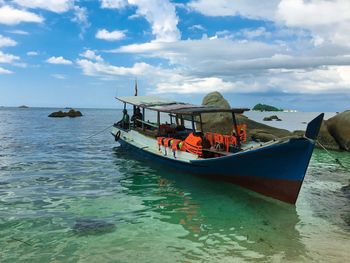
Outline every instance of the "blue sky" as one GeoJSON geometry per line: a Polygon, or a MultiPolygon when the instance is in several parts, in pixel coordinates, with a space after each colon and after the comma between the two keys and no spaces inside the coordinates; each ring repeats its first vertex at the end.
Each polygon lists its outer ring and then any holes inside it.
{"type": "Polygon", "coordinates": [[[77,107],[87,107],[110,108],[119,106],[113,98],[117,95],[133,95],[134,78],[138,78],[139,94],[153,94],[189,102],[200,103],[204,95],[212,91],[221,91],[234,107],[251,107],[260,102],[284,108],[312,111],[341,111],[350,108],[350,0],[266,0],[191,0],[187,1],[149,0],[0,0],[0,105],[13,106],[25,104],[30,106],[77,107]]]}

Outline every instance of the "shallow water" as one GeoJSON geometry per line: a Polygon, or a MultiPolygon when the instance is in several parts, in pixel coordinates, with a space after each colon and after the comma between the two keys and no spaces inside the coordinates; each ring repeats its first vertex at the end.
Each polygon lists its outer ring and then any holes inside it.
{"type": "MultiPolygon", "coordinates": [[[[323,151],[315,150],[311,163],[296,206],[281,203],[229,184],[172,172],[151,162],[146,161],[119,147],[107,131],[89,139],[85,139],[121,118],[118,111],[83,109],[84,117],[73,119],[52,119],[46,116],[54,109],[15,109],[1,108],[0,116],[0,262],[253,262],[346,262],[350,255],[350,189],[341,190],[348,182],[350,175],[323,151]],[[79,233],[73,230],[78,220],[96,220],[116,225],[107,231],[79,233]]],[[[333,153],[345,166],[350,167],[350,153],[333,153]]],[[[305,113],[294,113],[305,119],[305,113]]]]}

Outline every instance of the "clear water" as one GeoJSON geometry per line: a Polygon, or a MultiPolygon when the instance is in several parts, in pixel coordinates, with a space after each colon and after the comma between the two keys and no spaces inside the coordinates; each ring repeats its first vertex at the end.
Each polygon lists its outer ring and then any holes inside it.
{"type": "MultiPolygon", "coordinates": [[[[148,163],[119,147],[107,131],[89,139],[87,137],[103,129],[121,117],[118,111],[83,109],[84,117],[73,119],[53,119],[46,116],[54,109],[16,109],[0,108],[0,262],[304,262],[346,262],[350,256],[350,191],[345,191],[341,188],[349,182],[350,174],[336,164],[324,151],[316,150],[314,154],[296,207],[263,197],[230,184],[212,181],[179,173],[170,172],[164,167],[157,167],[157,163],[148,163]],[[76,233],[73,229],[78,219],[96,219],[115,224],[115,230],[92,234],[76,233]]],[[[350,167],[350,153],[334,153],[346,167],[350,167]]],[[[294,113],[307,119],[306,113],[294,113]]]]}

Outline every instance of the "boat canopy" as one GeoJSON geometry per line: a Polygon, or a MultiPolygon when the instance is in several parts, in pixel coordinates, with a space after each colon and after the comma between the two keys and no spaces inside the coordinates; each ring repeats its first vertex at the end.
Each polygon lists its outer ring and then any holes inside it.
{"type": "Polygon", "coordinates": [[[143,108],[160,112],[164,112],[168,113],[184,115],[198,115],[202,113],[228,112],[241,114],[245,111],[249,111],[249,108],[228,108],[228,109],[217,107],[201,105],[195,105],[187,103],[179,102],[153,96],[126,96],[122,97],[115,97],[122,102],[143,108]]]}

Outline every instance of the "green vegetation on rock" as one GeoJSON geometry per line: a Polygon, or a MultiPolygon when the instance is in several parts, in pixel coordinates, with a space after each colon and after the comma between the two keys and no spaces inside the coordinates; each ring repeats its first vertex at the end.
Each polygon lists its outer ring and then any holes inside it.
{"type": "Polygon", "coordinates": [[[258,103],[260,104],[255,105],[252,110],[257,111],[283,111],[283,109],[279,109],[275,107],[270,105],[262,104],[258,103]]]}

